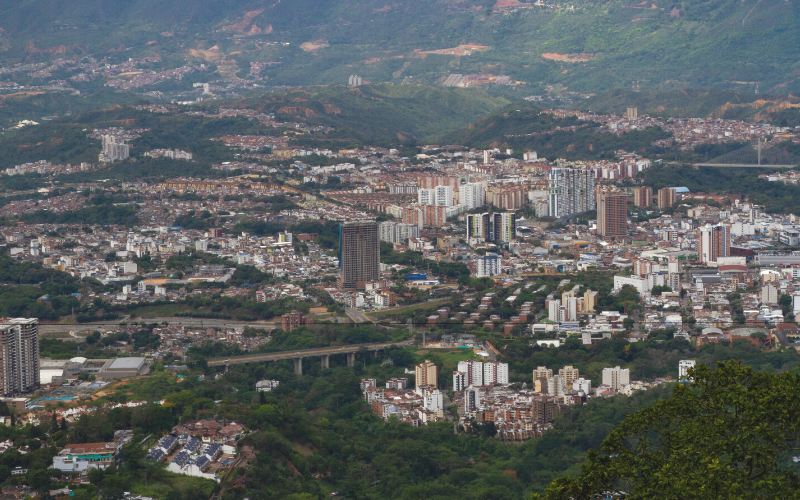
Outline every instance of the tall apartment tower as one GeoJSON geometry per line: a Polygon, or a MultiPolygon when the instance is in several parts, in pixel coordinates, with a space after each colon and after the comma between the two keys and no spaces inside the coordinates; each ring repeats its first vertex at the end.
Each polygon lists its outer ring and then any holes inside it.
{"type": "Polygon", "coordinates": [[[481,214],[467,214],[467,238],[482,238],[486,241],[489,241],[490,223],[490,214],[486,213],[481,214]]]}
{"type": "Polygon", "coordinates": [[[426,359],[423,363],[421,363],[415,367],[415,381],[416,387],[427,385],[438,388],[438,367],[433,363],[426,359]]]}
{"type": "Polygon", "coordinates": [[[538,380],[545,390],[547,386],[547,381],[553,377],[553,369],[548,369],[544,366],[540,366],[533,370],[533,380],[534,386],[538,380]]]}
{"type": "Polygon", "coordinates": [[[435,187],[435,205],[448,207],[453,206],[454,191],[452,186],[440,185],[435,187]]]}
{"type": "Polygon", "coordinates": [[[102,153],[100,157],[101,160],[110,161],[123,160],[128,158],[130,146],[122,142],[118,142],[116,137],[112,135],[104,135],[102,138],[102,153]]]}
{"type": "Polygon", "coordinates": [[[630,120],[633,119],[638,119],[638,109],[635,107],[628,107],[626,111],[626,118],[630,120]]]}
{"type": "Polygon", "coordinates": [[[38,319],[32,318],[16,318],[12,319],[0,319],[0,392],[5,398],[32,392],[40,387],[40,369],[38,319]]]}
{"type": "Polygon", "coordinates": [[[483,183],[477,182],[475,183],[470,183],[464,184],[459,187],[459,202],[466,207],[467,210],[471,210],[483,206],[485,203],[483,183]]]}
{"type": "Polygon", "coordinates": [[[459,371],[453,371],[453,391],[458,392],[462,391],[468,386],[466,382],[466,378],[467,374],[463,372],[459,371]]]}
{"type": "Polygon", "coordinates": [[[356,288],[358,282],[371,282],[376,281],[380,278],[379,267],[379,255],[380,251],[378,235],[378,223],[374,221],[353,221],[340,224],[340,253],[339,257],[341,272],[339,285],[343,288],[356,288]]]}
{"type": "Polygon", "coordinates": [[[596,209],[595,188],[595,179],[593,171],[567,168],[552,168],[548,175],[549,192],[548,205],[548,216],[559,218],[596,209]]]}
{"type": "Polygon", "coordinates": [[[436,189],[428,189],[420,188],[417,192],[418,199],[418,203],[424,205],[436,205],[436,189]]]}
{"type": "Polygon", "coordinates": [[[653,192],[651,187],[647,186],[642,186],[644,187],[639,187],[634,190],[634,204],[635,206],[643,208],[651,206],[653,201],[653,192]]]}
{"type": "Polygon", "coordinates": [[[729,227],[722,224],[716,225],[706,225],[700,229],[700,241],[699,250],[701,262],[706,263],[717,262],[718,257],[726,257],[730,256],[730,234],[729,227]]]}
{"type": "Polygon", "coordinates": [[[496,361],[492,361],[483,364],[484,373],[483,376],[484,385],[508,385],[508,363],[500,363],[496,361]]]}
{"type": "Polygon", "coordinates": [[[481,405],[480,400],[480,389],[471,387],[469,387],[465,390],[464,399],[464,411],[467,413],[479,409],[481,405]]]}
{"type": "Polygon", "coordinates": [[[493,233],[493,237],[496,242],[509,242],[515,238],[516,232],[516,214],[513,212],[508,212],[504,213],[492,213],[493,233]]]}
{"type": "Polygon", "coordinates": [[[599,196],[597,203],[597,231],[599,235],[606,237],[621,237],[627,235],[627,195],[618,191],[603,191],[599,196]]]}
{"type": "Polygon", "coordinates": [[[580,379],[579,370],[571,365],[568,365],[559,370],[559,376],[563,377],[566,385],[571,388],[574,381],[580,379]]]}
{"type": "Polygon", "coordinates": [[[622,369],[618,366],[611,368],[604,368],[602,372],[602,379],[603,385],[608,385],[614,390],[618,390],[622,387],[630,384],[630,369],[622,369]]]}
{"type": "Polygon", "coordinates": [[[677,199],[676,193],[674,189],[667,187],[658,190],[657,200],[657,204],[659,209],[664,209],[672,207],[676,203],[677,199]]]}
{"type": "Polygon", "coordinates": [[[480,386],[484,385],[483,374],[484,376],[484,365],[481,361],[468,360],[466,361],[460,361],[457,366],[459,372],[464,372],[466,377],[465,382],[465,386],[480,386]]]}

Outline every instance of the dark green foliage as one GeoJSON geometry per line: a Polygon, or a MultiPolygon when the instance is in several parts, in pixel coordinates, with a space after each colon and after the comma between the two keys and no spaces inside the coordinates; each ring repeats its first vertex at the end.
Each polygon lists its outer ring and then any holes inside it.
{"type": "Polygon", "coordinates": [[[185,229],[189,229],[206,231],[217,224],[217,220],[211,213],[206,210],[198,214],[193,211],[191,211],[186,214],[177,217],[173,222],[173,226],[179,226],[185,229]]]}
{"type": "Polygon", "coordinates": [[[20,220],[30,224],[85,224],[122,225],[130,227],[140,223],[134,206],[117,204],[130,201],[126,199],[116,199],[112,196],[98,195],[89,199],[84,207],[76,210],[58,213],[42,210],[29,214],[21,215],[20,220]]]}
{"type": "Polygon", "coordinates": [[[498,340],[496,346],[508,357],[510,370],[519,382],[531,382],[532,372],[538,365],[556,369],[566,365],[572,365],[579,369],[582,375],[592,380],[600,380],[602,368],[619,365],[631,369],[631,378],[638,380],[651,380],[657,377],[670,376],[677,379],[679,359],[692,359],[713,365],[718,361],[738,359],[760,371],[772,372],[785,370],[797,365],[800,361],[796,352],[786,350],[766,351],[747,340],[738,340],[730,344],[707,344],[697,349],[683,339],[673,339],[671,333],[660,336],[662,340],[630,343],[622,339],[609,340],[585,346],[576,338],[568,339],[565,346],[557,349],[528,345],[528,340],[498,340]]]}
{"type": "Polygon", "coordinates": [[[655,190],[665,187],[684,186],[688,187],[690,191],[721,194],[736,194],[747,198],[752,202],[764,206],[765,212],[774,213],[791,213],[800,214],[800,187],[777,182],[769,182],[757,177],[766,170],[752,169],[721,169],[703,167],[696,169],[689,166],[666,166],[649,168],[642,174],[644,181],[655,190]]]}
{"type": "Polygon", "coordinates": [[[601,453],[591,451],[577,478],[561,478],[549,487],[547,498],[585,500],[604,495],[617,496],[620,491],[627,498],[703,499],[710,498],[795,498],[800,482],[797,465],[792,462],[798,431],[798,421],[795,417],[800,374],[787,372],[782,374],[756,373],[750,368],[732,362],[718,365],[713,372],[706,364],[695,368],[693,384],[675,386],[672,397],[661,400],[629,417],[602,442],[601,453]]]}

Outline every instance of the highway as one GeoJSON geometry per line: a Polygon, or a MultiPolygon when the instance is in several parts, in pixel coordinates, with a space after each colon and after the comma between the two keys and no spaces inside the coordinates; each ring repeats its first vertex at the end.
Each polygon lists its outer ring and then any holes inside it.
{"type": "Polygon", "coordinates": [[[345,308],[345,312],[348,317],[355,323],[373,323],[373,320],[366,316],[363,311],[355,309],[345,308]]]}
{"type": "Polygon", "coordinates": [[[134,322],[150,324],[151,323],[161,324],[165,322],[172,325],[179,325],[195,327],[224,328],[240,328],[249,327],[268,330],[281,327],[280,321],[276,322],[259,321],[247,322],[233,320],[185,317],[156,317],[150,318],[128,317],[118,321],[112,321],[78,324],[44,324],[40,323],[39,328],[40,333],[72,332],[92,331],[104,327],[114,327],[124,322],[130,323],[134,322]]]}
{"type": "Polygon", "coordinates": [[[369,351],[376,351],[395,346],[411,345],[412,341],[408,340],[406,341],[378,343],[372,344],[361,344],[292,351],[285,351],[269,353],[265,353],[242,356],[235,356],[227,358],[219,358],[208,360],[208,366],[221,366],[257,362],[274,361],[290,359],[295,359],[297,360],[308,357],[316,357],[333,355],[338,354],[349,354],[358,352],[362,349],[369,351]]]}

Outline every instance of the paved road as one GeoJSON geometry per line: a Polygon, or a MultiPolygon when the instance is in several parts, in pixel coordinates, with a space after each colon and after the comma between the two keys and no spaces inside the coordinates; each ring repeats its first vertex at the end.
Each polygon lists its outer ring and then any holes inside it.
{"type": "Polygon", "coordinates": [[[293,359],[358,352],[362,349],[369,351],[376,351],[385,349],[394,346],[410,345],[412,341],[401,341],[399,342],[390,342],[370,344],[361,344],[301,350],[297,351],[287,351],[257,354],[252,355],[213,359],[208,361],[208,366],[221,366],[256,362],[273,361],[288,359],[293,359]]]}
{"type": "Polygon", "coordinates": [[[363,311],[356,309],[352,309],[346,308],[345,311],[348,317],[356,323],[366,323],[368,322],[372,324],[373,320],[366,316],[363,311]]]}
{"type": "Polygon", "coordinates": [[[154,323],[160,324],[165,322],[172,325],[179,325],[196,327],[223,328],[240,328],[249,327],[263,329],[267,329],[280,328],[281,322],[265,321],[246,322],[233,320],[181,317],[162,317],[146,318],[134,317],[124,319],[119,321],[78,324],[39,324],[39,331],[43,333],[92,331],[102,327],[109,327],[118,326],[121,322],[154,323]]]}

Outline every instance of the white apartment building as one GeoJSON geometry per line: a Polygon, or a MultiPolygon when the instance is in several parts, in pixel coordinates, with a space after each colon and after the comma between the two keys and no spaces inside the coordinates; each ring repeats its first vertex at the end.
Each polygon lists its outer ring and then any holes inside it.
{"type": "Polygon", "coordinates": [[[468,360],[466,361],[460,361],[457,367],[458,371],[465,374],[465,386],[484,386],[484,365],[481,361],[468,360]]]}
{"type": "Polygon", "coordinates": [[[500,257],[496,254],[488,254],[484,256],[476,258],[476,277],[489,277],[501,274],[501,262],[500,257]]]}
{"type": "Polygon", "coordinates": [[[410,238],[419,238],[419,226],[415,224],[411,224],[389,221],[379,223],[379,240],[391,243],[403,243],[410,238]]]}
{"type": "Polygon", "coordinates": [[[449,207],[453,206],[454,191],[452,186],[446,186],[440,185],[435,188],[435,205],[449,207]]]}
{"type": "Polygon", "coordinates": [[[681,381],[689,379],[688,375],[688,371],[696,366],[696,360],[680,360],[678,365],[679,371],[679,375],[678,379],[681,381]]]}
{"type": "Polygon", "coordinates": [[[459,187],[459,202],[465,206],[468,211],[482,206],[485,204],[484,189],[483,184],[479,182],[475,183],[468,183],[464,184],[459,187]]]}
{"type": "Polygon", "coordinates": [[[423,403],[423,408],[430,411],[435,412],[439,412],[443,411],[444,407],[443,400],[443,395],[437,388],[424,396],[423,403]]]}
{"type": "Polygon", "coordinates": [[[608,367],[603,369],[602,376],[602,384],[610,387],[614,390],[620,390],[622,387],[630,384],[630,369],[622,369],[618,366],[612,368],[608,367]]]}
{"type": "Polygon", "coordinates": [[[417,191],[418,199],[418,204],[429,205],[436,205],[436,189],[426,189],[422,188],[417,191]]]}
{"type": "Polygon", "coordinates": [[[578,378],[580,379],[575,380],[572,385],[572,390],[582,392],[585,394],[589,394],[591,391],[591,380],[582,378],[578,378]]]}
{"type": "Polygon", "coordinates": [[[480,406],[480,389],[473,387],[468,387],[464,393],[464,409],[466,413],[477,410],[480,406]]]}
{"type": "Polygon", "coordinates": [[[483,363],[483,377],[484,385],[508,385],[508,363],[500,363],[496,361],[483,363]]]}
{"type": "Polygon", "coordinates": [[[548,379],[547,386],[547,395],[554,396],[558,397],[566,395],[567,389],[566,384],[564,378],[558,375],[556,375],[548,379]]]}
{"type": "Polygon", "coordinates": [[[467,376],[465,372],[459,371],[453,371],[453,391],[458,392],[463,391],[468,385],[466,382],[467,376]]]}

